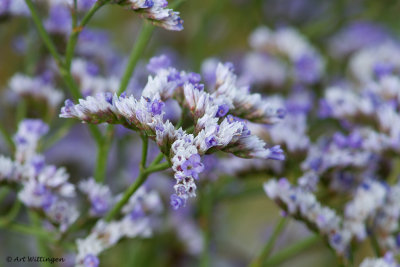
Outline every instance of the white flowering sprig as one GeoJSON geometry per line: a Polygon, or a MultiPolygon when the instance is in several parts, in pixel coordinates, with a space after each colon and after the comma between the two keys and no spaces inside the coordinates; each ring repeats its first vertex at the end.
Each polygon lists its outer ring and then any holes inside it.
{"type": "Polygon", "coordinates": [[[75,105],[68,99],[61,111],[60,117],[69,118],[76,118],[84,122],[95,124],[101,123],[120,124],[156,141],[161,150],[172,165],[175,175],[176,183],[175,187],[176,195],[171,196],[171,201],[176,208],[184,205],[187,198],[195,196],[196,186],[194,182],[198,178],[198,174],[205,168],[201,162],[201,156],[210,151],[222,150],[244,158],[285,159],[279,146],[268,148],[264,142],[249,131],[243,119],[253,119],[271,123],[280,116],[278,108],[272,108],[257,95],[246,94],[244,98],[238,98],[241,92],[237,91],[235,83],[236,77],[232,72],[221,64],[216,73],[225,72],[224,76],[219,78],[219,86],[212,95],[205,92],[198,76],[192,73],[180,72],[173,68],[160,67],[156,69],[154,59],[150,66],[158,73],[155,77],[149,77],[148,81],[139,100],[131,96],[104,93],[82,99],[75,105]],[[184,107],[190,110],[194,122],[194,134],[189,134],[184,130],[178,129],[169,121],[164,120],[164,101],[171,97],[175,98],[184,107]],[[241,119],[227,114],[230,106],[236,107],[244,117],[241,119]],[[224,82],[223,77],[230,82],[224,82]],[[250,111],[246,113],[246,106],[250,111]],[[223,91],[218,88],[224,87],[223,91]],[[226,94],[231,91],[235,93],[226,94]]]}

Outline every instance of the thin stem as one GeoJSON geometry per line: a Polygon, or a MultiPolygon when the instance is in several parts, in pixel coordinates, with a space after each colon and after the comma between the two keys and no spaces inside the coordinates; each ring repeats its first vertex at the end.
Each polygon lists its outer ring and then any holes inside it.
{"type": "Polygon", "coordinates": [[[273,249],[278,238],[284,229],[288,222],[288,221],[287,217],[282,217],[279,221],[274,230],[271,236],[265,246],[262,250],[260,254],[250,265],[252,267],[256,267],[260,266],[264,263],[271,253],[273,249]]]}
{"type": "Polygon", "coordinates": [[[74,55],[75,48],[80,34],[83,29],[87,24],[96,12],[104,5],[109,2],[110,2],[110,0],[106,0],[102,1],[100,0],[96,2],[86,14],[79,25],[78,27],[76,24],[73,26],[73,30],[68,41],[66,51],[66,59],[65,66],[68,71],[70,70],[72,59],[74,55]]]}
{"type": "Polygon", "coordinates": [[[17,123],[18,123],[24,119],[25,117],[26,119],[27,111],[27,100],[23,98],[22,97],[20,102],[19,100],[19,103],[17,107],[16,119],[17,123]]]}
{"type": "Polygon", "coordinates": [[[45,44],[45,45],[54,58],[56,62],[59,66],[63,66],[63,63],[61,57],[57,51],[56,47],[55,46],[50,37],[45,29],[37,12],[31,0],[24,0],[27,5],[31,13],[32,17],[33,20],[42,39],[45,44]]]}
{"type": "Polygon", "coordinates": [[[270,257],[270,258],[266,263],[267,266],[276,266],[291,257],[296,255],[301,252],[309,248],[319,241],[320,240],[319,236],[315,235],[313,235],[296,243],[287,247],[284,249],[278,252],[274,255],[270,257]]]}
{"type": "Polygon", "coordinates": [[[0,125],[0,132],[9,148],[12,153],[15,149],[15,145],[11,136],[5,128],[3,124],[1,122],[0,125]]]}
{"type": "Polygon", "coordinates": [[[143,170],[147,167],[146,166],[148,150],[148,139],[147,135],[143,135],[145,134],[141,135],[142,141],[142,154],[140,167],[142,171],[143,170]]]}
{"type": "MultiPolygon", "coordinates": [[[[49,256],[48,249],[46,245],[46,240],[45,238],[41,236],[37,236],[38,251],[39,255],[44,256],[42,257],[47,257],[49,256]]],[[[37,214],[32,211],[29,211],[29,215],[33,225],[34,225],[35,228],[39,228],[40,226],[40,219],[37,214]]],[[[42,264],[41,265],[45,267],[49,267],[52,265],[48,262],[42,262],[42,264]]]]}
{"type": "Polygon", "coordinates": [[[110,221],[118,214],[124,205],[128,202],[130,198],[137,190],[146,180],[149,175],[154,172],[160,171],[169,168],[169,164],[168,162],[164,162],[164,163],[159,164],[152,167],[149,166],[148,168],[140,172],[137,178],[133,184],[126,190],[123,196],[119,202],[115,205],[105,217],[105,221],[109,222],[110,221]]]}
{"type": "Polygon", "coordinates": [[[125,91],[128,85],[136,65],[138,61],[142,55],[144,50],[146,47],[154,29],[154,26],[148,23],[144,22],[143,22],[141,30],[129,57],[127,66],[121,80],[120,86],[118,91],[118,95],[125,91]]]}
{"type": "Polygon", "coordinates": [[[382,255],[380,247],[378,242],[373,232],[372,232],[369,237],[371,244],[371,245],[376,256],[377,257],[381,257],[382,255]]]}
{"type": "Polygon", "coordinates": [[[151,164],[148,166],[151,167],[161,162],[161,161],[164,157],[164,154],[163,153],[159,153],[155,158],[151,164]]]}
{"type": "Polygon", "coordinates": [[[9,224],[15,219],[19,212],[21,207],[21,202],[16,199],[14,203],[9,212],[5,216],[0,218],[0,227],[5,227],[9,224]]]}
{"type": "Polygon", "coordinates": [[[204,190],[205,191],[202,196],[201,202],[202,204],[201,209],[202,207],[202,214],[201,221],[203,232],[203,236],[204,240],[203,245],[203,250],[201,258],[200,266],[205,267],[210,266],[210,254],[211,232],[211,219],[213,202],[213,198],[212,189],[209,184],[209,186],[208,191],[204,190]]]}
{"type": "Polygon", "coordinates": [[[95,171],[95,180],[98,182],[103,182],[105,178],[108,157],[110,146],[111,148],[112,141],[112,137],[114,133],[113,129],[112,127],[108,127],[106,131],[106,135],[98,145],[97,156],[96,166],[95,171]]]}
{"type": "Polygon", "coordinates": [[[6,230],[9,230],[25,234],[37,236],[52,242],[56,240],[48,233],[50,232],[45,231],[40,228],[29,226],[22,224],[15,224],[15,223],[7,226],[6,230]]]}

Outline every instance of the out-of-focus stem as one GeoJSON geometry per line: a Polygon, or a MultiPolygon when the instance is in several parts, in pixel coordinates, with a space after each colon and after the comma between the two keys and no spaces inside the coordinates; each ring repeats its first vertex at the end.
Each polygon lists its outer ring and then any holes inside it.
{"type": "MultiPolygon", "coordinates": [[[[46,245],[46,240],[44,237],[40,236],[36,236],[38,247],[38,251],[39,255],[43,257],[47,257],[49,256],[48,249],[46,245]]],[[[32,211],[29,211],[29,215],[33,225],[34,225],[35,228],[40,228],[40,219],[37,214],[32,211]]],[[[43,261],[45,262],[41,262],[41,266],[46,267],[51,267],[51,266],[50,262],[49,262],[43,261]]]]}
{"type": "Polygon", "coordinates": [[[251,262],[250,266],[253,267],[257,267],[262,266],[271,253],[279,236],[285,228],[288,222],[288,220],[286,217],[282,217],[276,226],[271,236],[265,246],[262,250],[260,254],[256,259],[251,262]]]}
{"type": "Polygon", "coordinates": [[[49,51],[52,55],[59,66],[63,66],[62,58],[61,57],[57,51],[57,50],[54,44],[51,40],[50,37],[45,29],[37,12],[31,0],[24,0],[27,5],[31,13],[32,18],[42,39],[49,51]]]}
{"type": "Polygon", "coordinates": [[[142,55],[144,50],[146,47],[154,29],[154,26],[148,23],[144,22],[143,21],[142,27],[132,50],[130,54],[126,68],[124,73],[121,79],[120,86],[118,91],[118,95],[125,91],[128,85],[134,70],[138,61],[142,55]]]}
{"type": "Polygon", "coordinates": [[[208,190],[205,189],[201,201],[201,210],[202,208],[201,217],[201,221],[203,232],[203,236],[204,240],[203,245],[203,250],[201,258],[200,266],[203,267],[211,266],[210,263],[210,254],[211,232],[211,223],[212,215],[213,197],[211,185],[210,184],[208,190]]]}
{"type": "Polygon", "coordinates": [[[164,170],[170,167],[169,163],[167,162],[163,162],[165,163],[156,164],[154,165],[152,164],[147,168],[141,171],[140,172],[134,183],[126,190],[123,196],[119,202],[115,205],[105,217],[105,221],[109,222],[110,221],[119,213],[124,205],[128,202],[130,198],[137,190],[146,180],[148,176],[152,173],[164,170]]]}
{"type": "MultiPolygon", "coordinates": [[[[74,55],[75,48],[80,34],[83,29],[87,24],[93,16],[103,5],[107,4],[111,0],[104,0],[102,1],[100,0],[96,2],[86,14],[79,25],[74,24],[73,29],[68,42],[67,44],[65,66],[68,71],[70,70],[71,62],[74,55]]],[[[76,7],[74,11],[76,14],[76,7]]]]}
{"type": "Polygon", "coordinates": [[[142,149],[142,154],[141,163],[140,167],[142,171],[143,170],[146,168],[146,164],[148,151],[148,137],[145,135],[141,135],[143,148],[142,149]]]}
{"type": "Polygon", "coordinates": [[[11,224],[18,214],[20,210],[21,206],[21,203],[17,198],[14,203],[9,212],[5,216],[0,218],[0,227],[5,227],[10,224],[11,224]]]}
{"type": "Polygon", "coordinates": [[[289,246],[282,250],[278,252],[274,255],[270,257],[270,259],[266,262],[266,266],[276,266],[289,258],[294,256],[303,251],[309,248],[319,241],[320,237],[317,235],[313,235],[309,237],[289,246]]]}
{"type": "Polygon", "coordinates": [[[15,149],[15,145],[11,136],[5,128],[3,124],[1,122],[0,125],[0,132],[9,148],[12,153],[15,149]]]}

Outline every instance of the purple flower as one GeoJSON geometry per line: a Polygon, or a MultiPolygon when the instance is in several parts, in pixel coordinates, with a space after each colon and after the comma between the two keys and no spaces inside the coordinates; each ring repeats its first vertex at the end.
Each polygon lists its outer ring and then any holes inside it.
{"type": "Polygon", "coordinates": [[[113,95],[111,92],[105,92],[104,95],[105,100],[110,104],[112,105],[113,95]]]}
{"type": "Polygon", "coordinates": [[[284,160],[285,158],[284,152],[281,148],[280,145],[277,145],[270,148],[270,152],[271,152],[268,158],[270,159],[279,160],[284,160]]]}
{"type": "Polygon", "coordinates": [[[35,175],[38,175],[45,166],[45,162],[43,157],[41,156],[35,156],[31,161],[31,165],[32,165],[35,171],[35,175]]]}
{"type": "Polygon", "coordinates": [[[166,69],[171,66],[171,61],[169,57],[163,54],[157,57],[152,57],[149,61],[148,65],[147,66],[147,70],[153,73],[157,73],[157,72],[162,69],[166,69]]]}
{"type": "Polygon", "coordinates": [[[205,139],[205,140],[207,147],[210,148],[217,145],[218,144],[215,136],[213,135],[210,136],[205,139]]]}
{"type": "Polygon", "coordinates": [[[216,116],[217,117],[221,117],[225,116],[228,112],[229,110],[229,106],[227,104],[223,104],[219,106],[218,109],[216,116]]]}
{"type": "Polygon", "coordinates": [[[277,112],[277,117],[281,119],[283,119],[285,117],[287,112],[285,108],[278,108],[276,112],[277,112]]]}
{"type": "Polygon", "coordinates": [[[333,140],[336,145],[340,148],[345,148],[347,145],[347,140],[346,136],[345,136],[341,133],[338,132],[333,135],[333,140]]]}
{"type": "Polygon", "coordinates": [[[8,12],[8,11],[10,4],[10,0],[4,0],[0,1],[0,15],[2,15],[8,12]]]}
{"type": "Polygon", "coordinates": [[[392,73],[394,69],[393,65],[389,63],[383,62],[378,62],[380,63],[376,63],[373,67],[373,71],[375,76],[379,79],[383,77],[392,73]]]}
{"type": "Polygon", "coordinates": [[[71,15],[69,10],[66,6],[62,5],[55,5],[51,7],[49,17],[46,21],[45,24],[46,29],[50,32],[55,33],[68,34],[71,30],[71,15]]]}
{"type": "Polygon", "coordinates": [[[130,214],[130,218],[133,220],[136,220],[144,217],[145,215],[145,213],[141,205],[139,204],[137,204],[131,212],[130,214]]]}
{"type": "Polygon", "coordinates": [[[94,256],[96,255],[91,254],[87,254],[84,259],[83,263],[85,267],[98,267],[99,265],[99,261],[98,257],[94,256]]]}
{"type": "Polygon", "coordinates": [[[183,171],[186,176],[191,176],[196,179],[198,179],[198,174],[202,172],[204,168],[204,166],[201,162],[201,158],[200,155],[196,154],[192,155],[181,165],[181,167],[183,171]]]}
{"type": "Polygon", "coordinates": [[[309,83],[313,83],[318,80],[319,76],[320,76],[319,63],[317,59],[314,55],[310,54],[304,54],[299,58],[295,61],[294,66],[295,64],[295,70],[296,78],[301,82],[309,83]]]}
{"type": "Polygon", "coordinates": [[[99,196],[94,196],[96,197],[91,198],[90,203],[91,201],[91,207],[93,212],[97,215],[101,215],[105,214],[108,210],[109,209],[109,205],[108,203],[103,197],[99,196]]]}
{"type": "Polygon", "coordinates": [[[170,203],[174,210],[176,210],[185,205],[185,200],[177,195],[176,194],[172,194],[174,195],[171,195],[170,199],[170,203]]]}
{"type": "Polygon", "coordinates": [[[194,85],[200,82],[201,80],[201,75],[197,73],[191,72],[187,74],[187,76],[188,82],[194,85]]]}
{"type": "Polygon", "coordinates": [[[361,134],[358,132],[352,132],[348,137],[348,138],[347,142],[349,147],[354,148],[360,148],[362,145],[363,140],[361,134]]]}
{"type": "Polygon", "coordinates": [[[162,109],[165,105],[164,102],[158,99],[156,99],[152,101],[148,101],[147,107],[148,111],[152,113],[152,115],[160,115],[162,113],[162,109]]]}

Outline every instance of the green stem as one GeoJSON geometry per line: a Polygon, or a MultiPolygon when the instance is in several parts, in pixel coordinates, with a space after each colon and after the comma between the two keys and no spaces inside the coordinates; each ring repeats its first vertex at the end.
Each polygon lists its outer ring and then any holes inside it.
{"type": "Polygon", "coordinates": [[[42,39],[49,51],[51,53],[55,60],[58,65],[62,67],[63,63],[61,57],[57,51],[56,47],[55,46],[50,37],[45,29],[37,12],[32,2],[32,0],[24,0],[27,5],[31,13],[32,18],[42,39]]]}
{"type": "Polygon", "coordinates": [[[9,148],[11,152],[14,152],[15,150],[15,145],[11,136],[7,131],[2,123],[0,123],[0,132],[9,148]]]}
{"type": "Polygon", "coordinates": [[[96,2],[86,14],[78,27],[75,22],[75,24],[73,28],[73,30],[68,41],[66,51],[66,59],[65,66],[68,71],[70,70],[72,59],[74,55],[75,48],[80,34],[83,29],[87,24],[96,12],[104,5],[109,2],[110,2],[110,0],[106,0],[102,1],[100,0],[96,2]]]}
{"type": "Polygon", "coordinates": [[[250,265],[252,267],[257,267],[262,266],[271,253],[273,249],[278,238],[284,229],[288,222],[288,221],[287,217],[282,217],[276,226],[271,236],[265,246],[262,250],[260,254],[250,265]]]}
{"type": "Polygon", "coordinates": [[[147,135],[143,135],[145,134],[141,135],[142,141],[142,154],[140,167],[142,171],[143,170],[147,167],[146,166],[148,150],[148,139],[147,135]]]}
{"type": "Polygon", "coordinates": [[[98,144],[97,157],[95,172],[95,180],[98,182],[103,182],[105,178],[108,157],[110,146],[111,148],[113,133],[114,135],[113,127],[107,127],[106,134],[102,141],[98,144]]]}
{"type": "Polygon", "coordinates": [[[45,231],[40,228],[29,226],[22,224],[10,224],[5,229],[25,234],[32,235],[45,239],[51,242],[55,241],[55,239],[48,233],[50,232],[45,231]]]}
{"type": "MultiPolygon", "coordinates": [[[[73,96],[76,101],[81,98],[81,94],[78,86],[75,82],[68,69],[66,69],[61,57],[58,53],[54,44],[50,38],[43,25],[38,14],[37,13],[31,0],[25,0],[27,5],[30,10],[32,17],[40,35],[47,48],[54,58],[59,67],[60,73],[63,80],[66,84],[69,89],[70,89],[73,96]]],[[[89,129],[92,135],[95,139],[98,144],[102,141],[101,131],[95,126],[90,124],[89,129]]]]}
{"type": "Polygon", "coordinates": [[[22,97],[20,102],[19,100],[19,103],[17,107],[17,111],[16,118],[17,123],[18,123],[24,119],[25,117],[26,119],[27,111],[27,100],[23,98],[22,97]]]}
{"type": "Polygon", "coordinates": [[[105,221],[110,222],[120,211],[124,205],[128,202],[130,198],[137,190],[146,180],[149,175],[154,172],[161,171],[166,169],[170,167],[168,162],[164,162],[164,163],[159,164],[152,167],[149,166],[148,168],[140,172],[137,178],[133,184],[126,190],[122,198],[110,211],[105,217],[105,221]]]}
{"type": "Polygon", "coordinates": [[[210,266],[210,254],[211,232],[211,220],[213,201],[213,197],[212,190],[209,185],[208,191],[204,190],[205,191],[202,196],[203,196],[201,200],[202,206],[201,205],[202,211],[202,225],[204,242],[203,245],[203,250],[201,258],[200,266],[205,267],[210,266]]]}
{"type": "Polygon", "coordinates": [[[164,156],[164,155],[163,153],[159,153],[155,158],[151,164],[148,166],[151,167],[159,163],[160,163],[164,156]]]}
{"type": "Polygon", "coordinates": [[[274,255],[270,257],[270,258],[266,263],[267,266],[276,266],[289,258],[294,256],[303,251],[309,248],[319,241],[320,240],[319,236],[315,235],[311,236],[292,245],[291,245],[284,249],[278,252],[274,255]]]}
{"type": "MultiPolygon", "coordinates": [[[[41,236],[37,236],[38,251],[39,255],[43,257],[47,257],[49,256],[48,249],[46,245],[46,240],[45,238],[41,236]]],[[[34,225],[35,228],[39,228],[41,227],[40,223],[40,219],[38,215],[34,212],[33,211],[29,211],[29,215],[33,225],[34,225]]],[[[48,262],[43,262],[42,261],[41,266],[46,267],[51,267],[51,264],[48,262]]]]}
{"type": "Polygon", "coordinates": [[[136,65],[138,61],[142,55],[144,50],[146,47],[154,29],[154,26],[148,23],[144,22],[142,26],[141,30],[129,57],[127,66],[123,75],[121,81],[119,89],[117,93],[120,94],[125,91],[128,85],[136,65]]]}
{"type": "Polygon", "coordinates": [[[375,253],[376,257],[381,257],[382,255],[380,247],[378,242],[374,234],[375,233],[371,233],[369,237],[370,239],[371,245],[375,253]]]}
{"type": "Polygon", "coordinates": [[[11,224],[18,214],[20,210],[21,206],[21,203],[17,198],[14,203],[9,212],[5,216],[0,218],[0,227],[5,227],[10,224],[11,224]]]}

